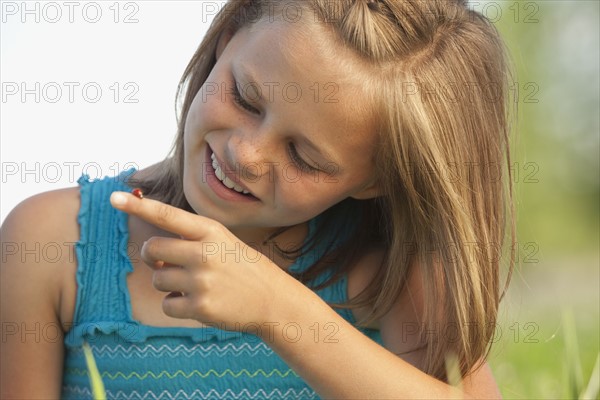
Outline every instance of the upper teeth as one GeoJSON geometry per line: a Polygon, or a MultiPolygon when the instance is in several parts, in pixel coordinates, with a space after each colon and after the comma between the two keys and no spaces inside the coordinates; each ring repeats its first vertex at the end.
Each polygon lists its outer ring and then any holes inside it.
{"type": "Polygon", "coordinates": [[[214,167],[216,177],[228,188],[244,194],[248,194],[249,192],[238,185],[226,176],[217,162],[216,157],[214,153],[211,154],[212,163],[213,169],[214,167]]]}

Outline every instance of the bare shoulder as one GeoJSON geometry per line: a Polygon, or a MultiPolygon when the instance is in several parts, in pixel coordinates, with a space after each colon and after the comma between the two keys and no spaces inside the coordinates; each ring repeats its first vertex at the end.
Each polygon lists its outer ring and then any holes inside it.
{"type": "MultiPolygon", "coordinates": [[[[28,198],[16,206],[9,214],[1,227],[3,243],[10,238],[31,243],[36,242],[36,247],[49,244],[59,240],[78,238],[78,232],[77,217],[80,205],[79,188],[75,187],[41,193],[28,198]]],[[[32,256],[32,261],[36,258],[32,256]]]]}
{"type": "Polygon", "coordinates": [[[42,193],[28,198],[15,207],[7,217],[1,227],[2,247],[2,295],[21,297],[28,293],[29,303],[38,301],[46,307],[49,301],[53,309],[58,315],[64,314],[66,304],[60,300],[66,292],[71,291],[74,299],[76,261],[74,253],[74,246],[79,237],[79,228],[77,219],[80,203],[79,188],[75,187],[42,193]],[[17,289],[20,294],[11,293],[17,289]]]}
{"type": "Polygon", "coordinates": [[[76,265],[74,254],[74,244],[78,239],[79,188],[72,188],[43,193],[24,200],[9,214],[0,229],[2,244],[2,254],[0,266],[0,302],[3,339],[0,345],[0,398],[60,398],[64,353],[63,338],[73,314],[76,289],[75,277],[76,265]]]}
{"type": "Polygon", "coordinates": [[[488,362],[484,362],[482,366],[475,370],[462,381],[462,389],[467,393],[474,398],[485,399],[501,399],[502,397],[488,362]]]}
{"type": "MultiPolygon", "coordinates": [[[[79,187],[71,187],[68,188],[53,190],[33,195],[20,202],[11,212],[7,218],[19,213],[24,209],[28,211],[40,211],[42,212],[49,208],[59,207],[64,203],[64,208],[68,208],[67,202],[71,201],[71,205],[79,205],[79,187]]],[[[76,213],[79,210],[75,210],[76,213]]]]}

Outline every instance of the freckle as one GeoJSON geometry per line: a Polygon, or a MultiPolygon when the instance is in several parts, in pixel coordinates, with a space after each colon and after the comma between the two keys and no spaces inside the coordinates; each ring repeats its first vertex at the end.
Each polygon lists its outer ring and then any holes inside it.
{"type": "Polygon", "coordinates": [[[132,194],[140,199],[143,199],[143,193],[141,189],[137,188],[136,188],[131,191],[132,194]]]}

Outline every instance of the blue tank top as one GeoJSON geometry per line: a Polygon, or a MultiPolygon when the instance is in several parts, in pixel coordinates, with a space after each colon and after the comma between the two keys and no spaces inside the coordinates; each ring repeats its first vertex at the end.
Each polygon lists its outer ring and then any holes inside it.
{"type": "MultiPolygon", "coordinates": [[[[316,399],[317,395],[285,362],[256,335],[256,326],[244,328],[240,333],[209,327],[196,328],[180,327],[157,327],[142,324],[133,319],[126,277],[133,269],[128,253],[128,215],[110,206],[109,198],[112,191],[129,191],[126,181],[133,169],[115,177],[92,181],[85,175],[79,179],[81,202],[78,218],[80,237],[76,245],[77,267],[77,295],[73,326],[65,335],[65,352],[62,394],[62,399],[92,399],[92,394],[82,348],[84,342],[90,344],[109,399],[316,399]]],[[[344,277],[331,285],[315,292],[328,303],[344,303],[347,299],[347,279],[344,277]]],[[[320,243],[314,252],[298,258],[290,268],[290,272],[299,273],[309,268],[316,256],[327,248],[327,243],[320,243]]],[[[338,313],[352,324],[356,322],[351,311],[347,309],[337,309],[338,313]]],[[[363,333],[381,344],[381,338],[378,331],[361,329],[363,333]]],[[[311,286],[320,284],[331,275],[326,271],[312,282],[311,286]]],[[[316,223],[313,219],[309,224],[309,237],[314,234],[316,223]]]]}

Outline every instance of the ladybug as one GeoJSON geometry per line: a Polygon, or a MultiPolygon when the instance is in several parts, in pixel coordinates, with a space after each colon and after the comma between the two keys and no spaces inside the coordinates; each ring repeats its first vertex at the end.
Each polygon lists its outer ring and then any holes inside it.
{"type": "Polygon", "coordinates": [[[136,188],[131,191],[132,194],[140,199],[143,199],[143,193],[141,189],[137,188],[136,188]]]}

